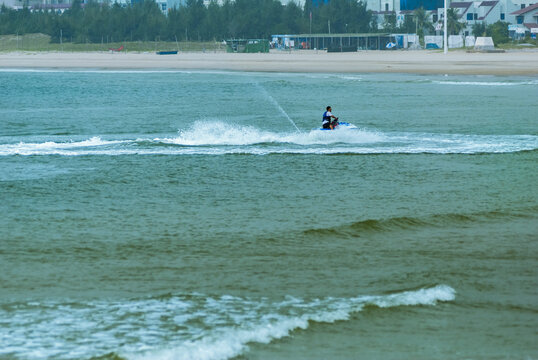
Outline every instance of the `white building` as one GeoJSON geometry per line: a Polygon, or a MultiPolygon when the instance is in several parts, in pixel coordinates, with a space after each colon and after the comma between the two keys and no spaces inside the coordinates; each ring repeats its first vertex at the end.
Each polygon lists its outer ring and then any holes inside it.
{"type": "Polygon", "coordinates": [[[511,15],[515,17],[515,21],[511,23],[513,24],[510,30],[510,34],[513,38],[524,36],[529,32],[532,36],[536,38],[538,31],[538,3],[531,5],[527,6],[520,9],[511,13],[511,15]]]}
{"type": "MultiPolygon", "coordinates": [[[[529,4],[527,0],[486,0],[482,1],[448,1],[449,7],[456,10],[459,16],[459,21],[466,24],[466,26],[463,31],[463,35],[469,35],[472,31],[472,26],[478,23],[492,24],[498,21],[502,21],[514,24],[520,24],[528,29],[534,27],[538,22],[536,15],[538,11],[538,4],[529,4]]],[[[401,25],[407,16],[413,16],[413,10],[401,9],[401,0],[365,0],[367,3],[367,9],[372,11],[377,17],[377,22],[380,29],[381,29],[386,16],[392,15],[396,15],[397,26],[401,25]]],[[[434,10],[426,10],[430,21],[435,25],[443,19],[443,8],[439,8],[434,10]]]]}
{"type": "Polygon", "coordinates": [[[22,0],[0,0],[0,6],[4,5],[9,8],[16,8],[18,5],[18,3],[21,3],[22,6],[22,0]]]}
{"type": "Polygon", "coordinates": [[[492,0],[490,1],[483,1],[473,2],[469,1],[457,2],[453,2],[449,5],[458,12],[461,21],[467,25],[464,31],[465,35],[469,35],[471,33],[473,25],[480,23],[485,24],[492,24],[498,21],[509,21],[509,15],[517,6],[510,0],[492,0]]]}

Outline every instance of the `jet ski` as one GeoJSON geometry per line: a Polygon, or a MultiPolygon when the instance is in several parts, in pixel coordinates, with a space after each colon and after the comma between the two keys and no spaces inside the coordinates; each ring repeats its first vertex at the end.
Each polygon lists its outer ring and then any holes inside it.
{"type": "Polygon", "coordinates": [[[320,128],[319,130],[325,131],[340,130],[356,129],[358,128],[354,125],[350,123],[346,122],[336,121],[336,122],[334,125],[333,129],[325,128],[320,128]]]}

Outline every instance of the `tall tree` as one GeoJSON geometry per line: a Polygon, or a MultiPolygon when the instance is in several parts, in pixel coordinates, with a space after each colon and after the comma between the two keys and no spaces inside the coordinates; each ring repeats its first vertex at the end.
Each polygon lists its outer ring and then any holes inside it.
{"type": "Polygon", "coordinates": [[[450,9],[447,9],[447,20],[448,34],[452,35],[456,35],[460,33],[466,26],[465,24],[459,21],[460,17],[459,13],[458,13],[457,9],[452,8],[448,8],[450,9]]]}
{"type": "Polygon", "coordinates": [[[397,22],[396,13],[393,11],[388,14],[385,14],[384,19],[382,26],[384,31],[389,32],[395,32],[397,28],[397,22]]]}
{"type": "Polygon", "coordinates": [[[475,23],[472,27],[472,34],[476,37],[480,37],[485,36],[486,32],[486,25],[482,22],[478,23],[475,23]]]}
{"type": "Polygon", "coordinates": [[[212,0],[209,4],[207,10],[206,15],[204,19],[204,23],[203,27],[205,30],[205,39],[220,39],[223,35],[224,28],[224,23],[221,11],[219,6],[216,0],[212,0]]]}
{"type": "Polygon", "coordinates": [[[407,14],[404,16],[404,20],[400,27],[399,26],[399,31],[403,33],[414,33],[416,30],[417,26],[415,21],[414,16],[407,14]]]}
{"type": "Polygon", "coordinates": [[[493,41],[495,45],[503,43],[506,43],[510,41],[509,35],[508,28],[509,23],[505,22],[499,20],[496,22],[487,26],[486,33],[487,36],[491,36],[493,41]]]}
{"type": "Polygon", "coordinates": [[[202,27],[205,21],[206,9],[203,3],[203,0],[188,0],[185,9],[185,17],[187,37],[191,40],[200,41],[205,33],[205,31],[202,27]]]}
{"type": "Polygon", "coordinates": [[[21,11],[11,10],[4,6],[0,8],[0,34],[32,32],[42,32],[50,35],[53,42],[66,41],[86,42],[135,41],[173,40],[177,39],[204,40],[234,38],[267,38],[274,33],[307,33],[311,30],[315,33],[337,33],[368,32],[372,26],[376,32],[375,18],[366,8],[366,3],[353,0],[333,0],[327,3],[321,2],[315,7],[310,1],[306,1],[303,9],[294,1],[284,5],[278,0],[225,0],[221,5],[215,0],[211,0],[206,8],[202,0],[187,0],[185,6],[168,9],[167,15],[163,14],[159,5],[153,0],[142,0],[124,7],[116,3],[112,5],[92,0],[82,5],[81,0],[73,0],[72,6],[61,15],[53,11],[30,11],[26,8],[21,11]]]}
{"type": "Polygon", "coordinates": [[[292,1],[287,4],[283,10],[281,23],[277,25],[283,30],[281,31],[272,31],[275,33],[281,33],[285,32],[298,34],[299,33],[307,33],[309,25],[309,18],[306,22],[303,16],[302,11],[298,4],[292,1]]]}
{"type": "Polygon", "coordinates": [[[419,38],[423,38],[425,34],[428,34],[434,30],[434,29],[433,25],[429,19],[429,15],[423,7],[418,7],[413,13],[415,19],[416,25],[416,31],[419,37],[419,38]]]}

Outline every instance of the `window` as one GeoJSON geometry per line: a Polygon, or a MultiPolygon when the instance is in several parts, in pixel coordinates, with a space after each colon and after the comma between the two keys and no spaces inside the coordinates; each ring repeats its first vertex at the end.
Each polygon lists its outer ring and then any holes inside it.
{"type": "Polygon", "coordinates": [[[385,5],[385,11],[389,11],[389,5],[387,2],[385,5]]]}
{"type": "Polygon", "coordinates": [[[501,13],[500,16],[500,20],[505,20],[505,13],[501,13]]]}
{"type": "Polygon", "coordinates": [[[439,22],[438,21],[438,16],[439,15],[435,14],[433,16],[433,23],[439,22]]]}
{"type": "Polygon", "coordinates": [[[521,9],[524,9],[526,7],[525,4],[521,4],[521,9]]]}
{"type": "Polygon", "coordinates": [[[473,20],[473,13],[467,13],[467,20],[473,20]]]}
{"type": "Polygon", "coordinates": [[[518,24],[523,24],[523,16],[518,16],[516,17],[517,23],[518,24]]]}

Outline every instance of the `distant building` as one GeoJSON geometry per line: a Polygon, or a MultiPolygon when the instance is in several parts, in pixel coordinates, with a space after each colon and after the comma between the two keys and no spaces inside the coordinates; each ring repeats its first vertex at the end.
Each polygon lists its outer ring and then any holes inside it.
{"type": "Polygon", "coordinates": [[[508,5],[506,0],[495,0],[491,1],[485,1],[473,2],[469,1],[459,2],[452,2],[450,6],[451,8],[456,10],[459,16],[461,22],[466,23],[465,34],[466,36],[471,32],[474,25],[478,23],[491,24],[500,21],[506,21],[507,17],[506,14],[508,5]]]}
{"type": "Polygon", "coordinates": [[[527,23],[532,24],[538,24],[538,3],[524,7],[522,6],[520,10],[515,11],[510,14],[515,16],[515,24],[523,24],[527,23]]]}
{"type": "Polygon", "coordinates": [[[0,6],[4,5],[9,8],[16,8],[20,2],[22,7],[22,0],[0,0],[0,6]]]}
{"type": "Polygon", "coordinates": [[[399,0],[400,6],[400,10],[404,11],[407,10],[415,10],[421,7],[427,10],[436,10],[444,6],[444,0],[399,0]]]}
{"type": "Polygon", "coordinates": [[[71,7],[72,0],[0,0],[0,6],[3,5],[15,9],[22,9],[26,7],[30,9],[50,9],[60,13],[71,7]]]}
{"type": "Polygon", "coordinates": [[[319,6],[321,4],[326,4],[330,2],[330,0],[310,0],[312,1],[312,5],[315,6],[319,6]]]}
{"type": "Polygon", "coordinates": [[[0,6],[4,5],[9,8],[16,9],[20,7],[21,9],[23,5],[24,5],[22,0],[0,0],[0,6]]]}
{"type": "Polygon", "coordinates": [[[514,25],[510,30],[510,34],[513,38],[524,37],[528,32],[534,38],[536,38],[538,31],[538,2],[537,4],[529,5],[511,13],[510,15],[515,17],[514,25]]]}
{"type": "MultiPolygon", "coordinates": [[[[492,24],[498,21],[504,21],[513,24],[519,23],[524,24],[534,24],[538,22],[534,16],[535,5],[530,5],[523,2],[528,0],[482,0],[480,1],[453,1],[448,3],[451,9],[455,9],[459,17],[459,21],[466,25],[463,31],[463,35],[469,35],[472,31],[472,26],[478,23],[492,24]],[[519,10],[516,15],[516,10],[519,10]]],[[[436,26],[439,34],[444,12],[444,0],[365,0],[367,5],[367,9],[371,10],[377,18],[378,26],[380,30],[387,16],[396,16],[397,26],[400,26],[404,21],[406,17],[413,17],[413,12],[420,7],[424,8],[429,16],[429,20],[436,26]]]]}

